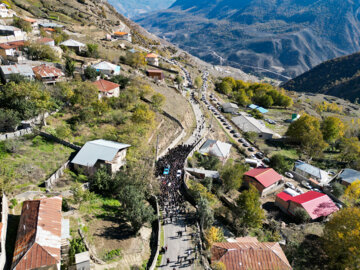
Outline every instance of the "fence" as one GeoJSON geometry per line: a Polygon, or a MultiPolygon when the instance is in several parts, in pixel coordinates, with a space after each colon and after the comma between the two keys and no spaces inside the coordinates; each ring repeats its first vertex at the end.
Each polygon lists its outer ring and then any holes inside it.
{"type": "Polygon", "coordinates": [[[27,129],[23,129],[10,133],[1,134],[0,137],[0,141],[9,140],[7,139],[12,139],[23,136],[27,134],[31,134],[33,131],[33,129],[31,128],[25,128],[27,129]]]}
{"type": "Polygon", "coordinates": [[[150,267],[149,266],[149,270],[153,270],[156,268],[157,260],[157,259],[159,255],[161,244],[161,226],[160,211],[158,203],[157,198],[155,195],[154,198],[156,205],[156,210],[158,218],[158,222],[157,241],[157,246],[156,251],[154,256],[153,261],[150,267]]]}
{"type": "Polygon", "coordinates": [[[60,177],[64,175],[64,170],[67,169],[70,161],[67,161],[53,174],[45,181],[45,185],[46,189],[50,190],[60,177]]]}
{"type": "Polygon", "coordinates": [[[78,151],[82,148],[80,146],[76,145],[61,139],[53,135],[46,133],[42,131],[38,131],[39,135],[46,138],[50,140],[52,140],[65,146],[73,149],[77,151],[78,151]]]}

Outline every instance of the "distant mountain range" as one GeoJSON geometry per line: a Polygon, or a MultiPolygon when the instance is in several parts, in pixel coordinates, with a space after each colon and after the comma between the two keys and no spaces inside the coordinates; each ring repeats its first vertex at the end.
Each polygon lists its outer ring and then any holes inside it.
{"type": "Polygon", "coordinates": [[[168,8],[169,7],[176,1],[174,0],[108,0],[108,2],[116,8],[118,12],[129,18],[131,18],[140,14],[159,10],[168,8]]]}
{"type": "Polygon", "coordinates": [[[344,98],[342,99],[347,99],[353,102],[360,99],[360,53],[356,53],[354,54],[337,58],[327,61],[321,64],[301,75],[281,85],[284,88],[291,91],[319,93],[344,98]]]}
{"type": "Polygon", "coordinates": [[[359,1],[345,0],[204,0],[178,0],[168,9],[147,14],[134,18],[138,23],[153,33],[168,40],[194,55],[215,64],[231,65],[242,69],[247,72],[262,74],[286,81],[329,59],[336,57],[353,53],[360,50],[360,18],[359,1]]]}

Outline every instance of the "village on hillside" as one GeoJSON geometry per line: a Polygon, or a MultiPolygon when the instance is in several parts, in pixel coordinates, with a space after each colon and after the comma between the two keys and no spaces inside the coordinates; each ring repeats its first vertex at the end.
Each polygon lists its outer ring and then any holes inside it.
{"type": "Polygon", "coordinates": [[[94,269],[211,269],[215,270],[260,269],[360,269],[360,108],[358,104],[323,95],[289,92],[264,82],[241,80],[225,75],[213,66],[201,66],[188,54],[168,45],[163,45],[138,32],[127,22],[105,16],[113,10],[94,1],[76,1],[77,15],[81,20],[80,6],[86,2],[86,10],[98,15],[99,25],[108,23],[105,28],[96,28],[96,23],[86,26],[85,19],[79,25],[60,16],[39,17],[16,2],[0,4],[0,177],[1,183],[0,270],[61,269],[89,270],[94,269]]]}

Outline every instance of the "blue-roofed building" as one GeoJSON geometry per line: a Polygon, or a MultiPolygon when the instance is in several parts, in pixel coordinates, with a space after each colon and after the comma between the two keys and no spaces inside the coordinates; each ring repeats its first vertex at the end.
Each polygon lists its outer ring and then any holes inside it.
{"type": "Polygon", "coordinates": [[[326,185],[331,179],[328,174],[328,173],[316,167],[304,162],[296,162],[294,167],[294,171],[304,177],[310,179],[310,178],[314,180],[319,183],[320,186],[326,185]]]}
{"type": "Polygon", "coordinates": [[[260,113],[264,114],[268,112],[268,110],[262,107],[258,106],[254,104],[251,104],[247,106],[249,107],[249,108],[254,110],[255,109],[259,111],[260,113]]]}
{"type": "Polygon", "coordinates": [[[107,168],[109,173],[113,173],[117,172],[120,168],[126,164],[126,157],[127,149],[131,146],[129,145],[116,142],[99,139],[99,140],[90,141],[85,144],[70,163],[74,164],[75,169],[80,169],[88,175],[93,175],[96,171],[98,169],[103,167],[107,168]]]}
{"type": "Polygon", "coordinates": [[[344,169],[339,176],[339,179],[343,185],[347,186],[351,184],[357,180],[360,180],[360,172],[352,169],[344,169]]]}
{"type": "Polygon", "coordinates": [[[254,104],[251,104],[247,106],[252,109],[256,109],[258,106],[254,104]]]}

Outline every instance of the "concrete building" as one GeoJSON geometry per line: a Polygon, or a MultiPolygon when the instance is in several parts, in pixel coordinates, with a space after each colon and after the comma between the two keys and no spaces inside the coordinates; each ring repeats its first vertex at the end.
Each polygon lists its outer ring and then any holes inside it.
{"type": "Polygon", "coordinates": [[[130,33],[118,31],[119,32],[114,32],[114,33],[112,37],[115,39],[120,40],[124,40],[130,42],[132,42],[132,37],[130,33]]]}
{"type": "Polygon", "coordinates": [[[219,172],[217,171],[210,170],[206,170],[198,168],[185,168],[185,171],[199,179],[211,178],[215,179],[219,179],[220,177],[219,172]]]}
{"type": "Polygon", "coordinates": [[[150,53],[146,55],[146,59],[147,63],[152,65],[159,66],[159,59],[158,55],[157,55],[153,53],[150,53]]]}
{"type": "Polygon", "coordinates": [[[75,255],[75,260],[76,270],[90,270],[90,255],[88,251],[80,253],[76,254],[75,255]]]}
{"type": "Polygon", "coordinates": [[[147,70],[146,72],[147,76],[156,80],[162,80],[164,79],[164,75],[163,71],[159,70],[147,70]]]}
{"type": "Polygon", "coordinates": [[[272,139],[274,135],[273,131],[268,128],[261,122],[252,117],[246,115],[246,113],[242,113],[239,116],[232,118],[232,122],[240,129],[244,132],[255,132],[257,133],[259,138],[266,140],[268,139],[272,139]]]}
{"type": "Polygon", "coordinates": [[[131,146],[129,145],[116,142],[99,139],[99,140],[90,141],[85,144],[77,154],[71,162],[75,168],[83,169],[85,173],[89,175],[93,175],[99,168],[103,167],[107,168],[109,173],[113,173],[117,172],[120,168],[126,164],[126,157],[127,149],[131,146]]]}
{"type": "Polygon", "coordinates": [[[290,215],[294,215],[298,207],[304,209],[312,220],[315,220],[322,217],[325,217],[339,210],[335,204],[326,194],[314,191],[309,191],[303,194],[298,195],[294,196],[288,192],[284,191],[276,195],[275,205],[279,207],[282,211],[290,215]]]}
{"type": "Polygon", "coordinates": [[[59,28],[61,29],[65,27],[63,25],[51,22],[42,22],[44,23],[39,23],[39,27],[42,28],[53,28],[51,29],[59,28]]]}
{"type": "Polygon", "coordinates": [[[347,186],[351,184],[357,180],[360,180],[360,172],[352,169],[344,169],[339,176],[339,180],[342,185],[347,186]]]}
{"type": "Polygon", "coordinates": [[[47,45],[51,47],[55,47],[55,43],[54,39],[46,37],[42,37],[44,38],[38,38],[40,39],[36,40],[36,43],[43,45],[47,45]]]}
{"type": "Polygon", "coordinates": [[[6,245],[5,247],[6,241],[7,232],[8,218],[8,203],[7,198],[5,194],[2,194],[1,201],[1,213],[0,218],[1,216],[0,225],[0,269],[3,270],[6,263],[6,245]]]}
{"type": "Polygon", "coordinates": [[[99,99],[103,98],[104,97],[108,98],[109,97],[119,97],[120,91],[120,85],[106,80],[101,79],[92,83],[98,88],[99,94],[99,99]]]}
{"type": "Polygon", "coordinates": [[[64,78],[65,74],[59,69],[53,66],[45,64],[32,68],[36,78],[41,81],[45,84],[55,84],[55,83],[60,81],[64,78]]]}
{"type": "Polygon", "coordinates": [[[16,16],[16,12],[11,9],[9,9],[7,5],[3,3],[1,4],[0,5],[0,17],[3,18],[10,18],[16,16]]]}
{"type": "Polygon", "coordinates": [[[13,62],[21,64],[27,60],[22,51],[23,47],[25,46],[25,42],[23,41],[16,41],[14,42],[1,43],[0,46],[0,56],[4,59],[13,62]]]}
{"type": "Polygon", "coordinates": [[[271,168],[262,168],[258,167],[260,168],[256,168],[249,171],[244,174],[244,183],[248,186],[251,184],[258,189],[259,192],[261,197],[264,197],[278,190],[284,186],[284,182],[283,177],[276,172],[276,171],[271,168]]]}
{"type": "Polygon", "coordinates": [[[291,270],[292,268],[278,242],[260,242],[254,237],[241,237],[243,238],[238,238],[233,242],[228,242],[214,243],[211,249],[211,263],[222,262],[228,270],[248,270],[252,269],[263,270],[291,270]]]}
{"type": "Polygon", "coordinates": [[[326,171],[324,171],[316,167],[311,165],[304,162],[296,162],[294,167],[295,177],[296,179],[296,174],[297,174],[307,179],[308,179],[312,182],[317,184],[321,186],[328,184],[331,179],[326,171]]]}
{"type": "Polygon", "coordinates": [[[205,155],[214,156],[218,158],[222,161],[225,162],[230,155],[231,144],[226,143],[216,140],[214,140],[208,139],[200,148],[198,152],[203,155],[205,155]]]}
{"type": "Polygon", "coordinates": [[[239,109],[239,108],[236,104],[232,103],[224,103],[223,105],[222,103],[222,108],[223,112],[228,113],[237,113],[239,109]]]}
{"type": "Polygon", "coordinates": [[[92,65],[93,68],[97,70],[96,71],[103,73],[105,75],[112,76],[121,74],[120,73],[121,67],[117,65],[115,65],[111,63],[106,61],[102,61],[102,62],[92,65]]]}
{"type": "Polygon", "coordinates": [[[31,66],[30,66],[26,64],[19,64],[15,65],[4,65],[0,66],[0,73],[3,81],[8,82],[9,82],[10,79],[12,75],[20,75],[30,80],[34,80],[35,76],[31,66]]]}
{"type": "Polygon", "coordinates": [[[33,269],[50,270],[60,270],[62,241],[62,198],[59,196],[56,197],[44,198],[38,200],[26,201],[23,203],[21,215],[16,238],[14,253],[11,269],[16,270],[29,270],[33,269]]]}
{"type": "Polygon", "coordinates": [[[76,52],[80,52],[86,49],[86,45],[82,43],[72,39],[70,39],[65,41],[61,43],[60,42],[60,46],[64,46],[76,52]]]}

